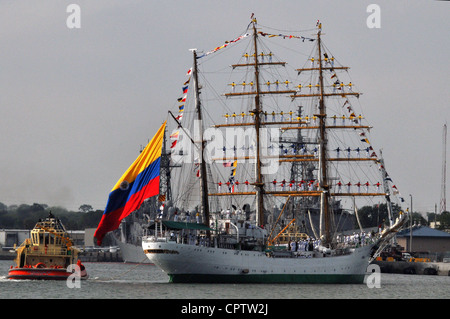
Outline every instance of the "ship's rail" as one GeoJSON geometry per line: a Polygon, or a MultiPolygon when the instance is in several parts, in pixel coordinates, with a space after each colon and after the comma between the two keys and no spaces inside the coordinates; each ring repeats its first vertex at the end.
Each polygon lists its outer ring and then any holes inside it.
{"type": "Polygon", "coordinates": [[[22,251],[29,255],[37,255],[39,256],[44,255],[48,255],[64,257],[70,256],[75,254],[77,251],[72,248],[70,249],[56,245],[47,245],[49,246],[41,245],[32,245],[31,239],[27,238],[22,244],[15,249],[17,251],[22,251]]]}
{"type": "Polygon", "coordinates": [[[176,236],[168,234],[169,235],[161,236],[151,236],[143,237],[142,240],[144,243],[147,242],[162,242],[167,243],[171,242],[179,244],[193,245],[210,247],[213,245],[210,245],[211,241],[206,238],[202,237],[192,236],[176,236]]]}
{"type": "Polygon", "coordinates": [[[172,243],[176,244],[196,246],[203,247],[211,247],[234,250],[254,250],[255,245],[250,245],[244,241],[238,242],[228,242],[227,239],[234,238],[234,236],[230,236],[224,235],[217,237],[213,237],[209,238],[200,236],[176,236],[172,235],[164,236],[156,236],[152,235],[152,236],[143,237],[143,243],[172,243]]]}
{"type": "Polygon", "coordinates": [[[145,242],[168,242],[170,238],[170,237],[165,236],[165,237],[148,236],[144,236],[143,238],[142,236],[142,241],[145,242]]]}
{"type": "Polygon", "coordinates": [[[29,255],[34,255],[41,256],[48,255],[62,257],[67,257],[72,255],[73,249],[70,249],[58,247],[47,247],[33,246],[29,246],[26,251],[28,256],[29,255]]]}
{"type": "Polygon", "coordinates": [[[15,248],[16,251],[28,245],[29,246],[31,245],[31,241],[28,237],[22,244],[15,248]]]}

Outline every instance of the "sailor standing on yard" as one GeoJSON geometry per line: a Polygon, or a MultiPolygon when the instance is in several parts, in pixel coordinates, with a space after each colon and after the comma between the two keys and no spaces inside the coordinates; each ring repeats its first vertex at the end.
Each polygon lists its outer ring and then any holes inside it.
{"type": "Polygon", "coordinates": [[[291,83],[291,82],[287,80],[285,81],[284,82],[286,86],[286,89],[289,89],[289,83],[291,83]]]}
{"type": "Polygon", "coordinates": [[[366,187],[366,191],[368,194],[369,190],[369,185],[370,185],[368,181],[364,184],[366,187]]]}
{"type": "Polygon", "coordinates": [[[241,119],[241,123],[244,123],[245,122],[245,118],[246,114],[243,112],[240,113],[241,119]]]}
{"type": "Polygon", "coordinates": [[[338,193],[342,192],[341,191],[342,184],[340,180],[337,184],[338,188],[338,193]]]}
{"type": "Polygon", "coordinates": [[[350,189],[352,184],[350,183],[352,182],[349,182],[345,185],[347,185],[347,189],[348,193],[350,193],[350,189]]]}

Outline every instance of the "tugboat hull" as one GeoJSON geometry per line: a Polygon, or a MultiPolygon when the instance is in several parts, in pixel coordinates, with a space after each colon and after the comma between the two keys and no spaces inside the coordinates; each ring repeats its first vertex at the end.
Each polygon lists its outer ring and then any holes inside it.
{"type": "MultiPolygon", "coordinates": [[[[72,273],[67,271],[63,268],[10,268],[7,278],[12,279],[43,280],[66,280],[72,273]]],[[[87,279],[88,275],[84,269],[81,271],[80,278],[83,279],[87,279]]]]}

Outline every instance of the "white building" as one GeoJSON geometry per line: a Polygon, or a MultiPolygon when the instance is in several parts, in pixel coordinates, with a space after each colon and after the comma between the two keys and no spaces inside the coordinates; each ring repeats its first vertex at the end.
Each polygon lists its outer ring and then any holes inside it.
{"type": "Polygon", "coordinates": [[[15,245],[19,246],[21,244],[26,240],[24,239],[30,238],[30,230],[14,229],[0,229],[0,246],[2,247],[6,247],[10,248],[14,246],[15,245]]]}

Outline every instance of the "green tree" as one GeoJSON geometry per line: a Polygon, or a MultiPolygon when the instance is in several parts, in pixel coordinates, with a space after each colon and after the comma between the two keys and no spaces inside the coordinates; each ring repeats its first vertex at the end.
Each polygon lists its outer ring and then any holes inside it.
{"type": "Polygon", "coordinates": [[[97,227],[102,217],[103,213],[103,211],[101,210],[97,210],[95,211],[91,211],[87,213],[82,215],[81,223],[83,224],[85,228],[93,228],[97,227]]]}
{"type": "Polygon", "coordinates": [[[91,212],[93,211],[93,207],[92,206],[87,204],[84,204],[79,207],[79,211],[85,213],[91,212]]]}
{"type": "Polygon", "coordinates": [[[7,206],[0,202],[0,228],[4,228],[9,229],[13,228],[22,229],[32,229],[38,221],[40,219],[46,218],[50,211],[56,218],[60,219],[64,226],[69,230],[80,230],[86,228],[93,228],[97,227],[102,217],[103,211],[99,210],[94,211],[91,206],[86,204],[81,206],[79,211],[68,211],[67,209],[60,207],[49,207],[48,205],[35,203],[31,205],[25,204],[7,206]],[[84,214],[79,212],[85,210],[84,214]]]}
{"type": "Polygon", "coordinates": [[[443,212],[437,216],[439,218],[437,219],[440,223],[439,229],[444,230],[450,227],[450,213],[449,211],[445,211],[443,212]]]}
{"type": "MultiPolygon", "coordinates": [[[[378,204],[371,206],[365,206],[359,209],[358,210],[358,215],[360,219],[363,228],[380,226],[382,224],[387,224],[389,223],[388,219],[388,215],[387,204],[378,204]]],[[[393,212],[392,212],[394,216],[397,216],[400,211],[401,211],[401,207],[395,204],[394,204],[392,208],[393,212]]]]}
{"type": "Polygon", "coordinates": [[[7,205],[4,204],[0,202],[0,213],[6,213],[7,211],[7,205]]]}

